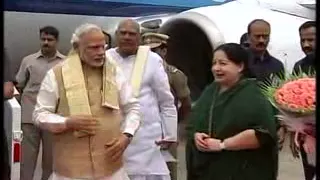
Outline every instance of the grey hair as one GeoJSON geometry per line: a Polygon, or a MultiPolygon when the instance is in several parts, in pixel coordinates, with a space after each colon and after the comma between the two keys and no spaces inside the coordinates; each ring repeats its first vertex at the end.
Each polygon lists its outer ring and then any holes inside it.
{"type": "Polygon", "coordinates": [[[139,33],[141,33],[140,26],[140,25],[136,20],[132,19],[125,19],[121,21],[120,21],[117,27],[117,31],[124,25],[128,23],[133,25],[134,29],[139,33]]]}
{"type": "Polygon", "coordinates": [[[100,27],[97,25],[88,23],[84,23],[86,24],[83,24],[76,28],[74,33],[72,34],[71,43],[71,44],[78,43],[80,39],[80,37],[84,34],[94,30],[103,32],[102,31],[101,27],[100,27]]]}

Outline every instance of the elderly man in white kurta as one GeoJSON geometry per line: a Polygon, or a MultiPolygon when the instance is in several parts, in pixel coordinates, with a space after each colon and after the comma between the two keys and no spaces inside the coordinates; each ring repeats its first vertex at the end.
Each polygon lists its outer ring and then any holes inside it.
{"type": "Polygon", "coordinates": [[[124,170],[122,158],[125,150],[139,126],[140,120],[139,104],[137,99],[133,95],[132,89],[121,70],[117,67],[115,63],[105,57],[105,39],[101,29],[97,26],[93,24],[84,24],[76,29],[71,41],[73,46],[73,50],[69,54],[65,61],[52,69],[48,72],[43,81],[37,98],[37,102],[33,116],[34,123],[44,129],[50,130],[53,134],[53,171],[52,180],[76,180],[80,179],[97,180],[129,180],[128,176],[124,170]],[[121,125],[124,127],[121,132],[121,125]]]}
{"type": "Polygon", "coordinates": [[[140,28],[138,23],[132,20],[125,20],[120,23],[116,32],[118,47],[108,50],[106,55],[115,61],[122,69],[128,79],[131,83],[135,96],[139,98],[142,118],[141,125],[131,143],[126,150],[124,154],[125,158],[124,163],[128,174],[131,180],[170,180],[170,174],[164,158],[160,152],[160,148],[165,147],[177,141],[177,114],[174,102],[174,98],[171,93],[167,76],[162,64],[162,60],[160,56],[153,52],[146,46],[139,46],[140,34],[140,28]]]}

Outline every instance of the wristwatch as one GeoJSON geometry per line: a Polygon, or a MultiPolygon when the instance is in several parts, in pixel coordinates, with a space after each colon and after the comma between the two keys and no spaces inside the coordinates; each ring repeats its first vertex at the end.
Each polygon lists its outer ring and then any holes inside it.
{"type": "Polygon", "coordinates": [[[218,145],[220,145],[220,149],[223,150],[225,149],[225,144],[226,143],[222,142],[218,145]]]}

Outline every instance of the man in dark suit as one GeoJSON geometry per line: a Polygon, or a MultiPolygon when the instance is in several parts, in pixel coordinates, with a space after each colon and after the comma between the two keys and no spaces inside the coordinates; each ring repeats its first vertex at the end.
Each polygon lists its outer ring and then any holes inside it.
{"type": "Polygon", "coordinates": [[[249,48],[250,44],[249,45],[248,34],[247,32],[243,34],[240,38],[240,46],[241,44],[244,48],[248,49],[246,48],[249,48]]]}
{"type": "Polygon", "coordinates": [[[269,78],[271,74],[276,74],[276,75],[280,74],[284,72],[284,66],[282,62],[270,54],[267,49],[269,42],[270,38],[271,28],[270,24],[266,21],[262,19],[256,19],[249,23],[247,29],[248,43],[249,47],[248,50],[251,56],[249,64],[250,69],[255,77],[259,81],[264,81],[269,78]]]}
{"type": "Polygon", "coordinates": [[[299,29],[300,39],[300,43],[302,51],[304,52],[306,56],[297,62],[295,63],[293,72],[298,74],[301,68],[301,71],[307,74],[311,71],[315,71],[315,59],[316,39],[316,22],[314,21],[307,21],[301,25],[299,29]]]}
{"type": "MultiPolygon", "coordinates": [[[[315,60],[316,38],[316,22],[314,21],[307,21],[301,25],[299,29],[300,39],[300,43],[302,51],[304,52],[306,56],[297,62],[296,62],[294,66],[293,73],[297,74],[301,73],[305,73],[307,74],[316,72],[315,64],[315,60]]],[[[290,146],[292,153],[295,158],[299,158],[299,149],[300,149],[301,157],[303,165],[304,170],[305,180],[311,180],[315,176],[316,168],[308,163],[307,157],[307,153],[305,152],[304,148],[302,148],[305,141],[306,136],[303,135],[299,137],[300,142],[300,148],[299,148],[295,145],[294,140],[294,134],[291,134],[290,142],[290,146]]]]}
{"type": "MultiPolygon", "coordinates": [[[[250,56],[249,66],[251,73],[252,77],[257,79],[258,82],[267,82],[271,80],[270,76],[271,74],[281,76],[284,72],[284,66],[282,62],[270,54],[267,49],[269,43],[271,31],[271,27],[270,23],[265,20],[261,19],[255,19],[248,24],[247,29],[248,45],[249,45],[248,49],[250,56]]],[[[278,140],[278,147],[281,151],[284,141],[285,137],[285,128],[281,126],[280,122],[276,119],[277,126],[278,140]]],[[[278,109],[274,108],[275,115],[278,114],[278,109]]],[[[276,171],[278,172],[278,162],[275,166],[276,171]]],[[[278,159],[278,153],[276,157],[278,159]]]]}

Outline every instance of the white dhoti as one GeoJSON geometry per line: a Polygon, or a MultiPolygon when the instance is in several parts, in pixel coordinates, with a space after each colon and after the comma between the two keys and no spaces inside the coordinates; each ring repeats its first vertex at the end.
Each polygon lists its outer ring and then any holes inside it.
{"type": "MultiPolygon", "coordinates": [[[[122,168],[120,169],[112,175],[111,176],[103,177],[95,180],[130,180],[127,174],[124,169],[125,168],[122,168]]],[[[84,179],[89,180],[93,180],[90,178],[85,178],[75,179],[62,176],[56,173],[53,173],[49,179],[50,180],[86,180],[84,179]]],[[[158,179],[161,180],[163,179],[158,179]]],[[[169,178],[168,180],[170,180],[169,178]]]]}

